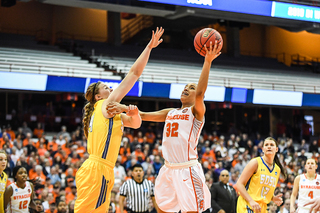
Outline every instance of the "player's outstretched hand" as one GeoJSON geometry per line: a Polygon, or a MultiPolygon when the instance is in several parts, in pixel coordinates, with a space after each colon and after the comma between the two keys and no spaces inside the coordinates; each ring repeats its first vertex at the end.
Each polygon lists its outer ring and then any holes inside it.
{"type": "Polygon", "coordinates": [[[283,194],[281,193],[273,197],[272,201],[278,206],[279,206],[283,203],[283,199],[282,198],[283,194]]]}
{"type": "Polygon", "coordinates": [[[163,39],[161,38],[162,34],[163,36],[164,30],[161,26],[160,29],[158,26],[156,29],[156,32],[152,31],[152,37],[148,45],[148,47],[152,48],[150,49],[157,47],[161,42],[162,44],[163,39]]]}
{"type": "Polygon", "coordinates": [[[206,44],[204,45],[205,51],[206,49],[205,61],[207,61],[211,63],[211,62],[221,54],[221,52],[217,51],[220,49],[221,43],[220,41],[219,45],[216,40],[214,45],[213,45],[211,41],[210,44],[209,50],[206,46],[206,44]]]}
{"type": "Polygon", "coordinates": [[[259,204],[253,200],[249,202],[250,205],[252,209],[255,213],[261,213],[261,208],[259,204]]]}
{"type": "Polygon", "coordinates": [[[311,205],[310,208],[309,213],[312,213],[313,211],[316,212],[320,211],[320,198],[316,198],[318,199],[315,199],[305,204],[304,206],[311,205]]]}
{"type": "Polygon", "coordinates": [[[113,101],[109,103],[108,104],[106,107],[107,113],[112,116],[116,115],[114,114],[119,114],[123,112],[127,112],[128,111],[128,107],[126,105],[122,104],[113,101]]]}

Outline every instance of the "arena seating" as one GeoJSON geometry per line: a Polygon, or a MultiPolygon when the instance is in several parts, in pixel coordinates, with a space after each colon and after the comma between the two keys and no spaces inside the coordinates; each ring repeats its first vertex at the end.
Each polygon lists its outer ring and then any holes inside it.
{"type": "MultiPolygon", "coordinates": [[[[251,68],[240,68],[228,66],[217,66],[213,65],[209,81],[209,85],[255,89],[269,89],[293,91],[299,91],[312,93],[316,91],[320,91],[320,80],[317,74],[298,72],[292,72],[285,70],[275,70],[251,68]]],[[[187,83],[197,81],[202,68],[202,64],[184,63],[177,63],[165,61],[160,61],[150,60],[145,69],[140,79],[145,82],[168,83],[187,83]]],[[[127,73],[130,69],[130,67],[134,60],[130,58],[99,56],[95,56],[94,59],[102,63],[116,68],[118,73],[127,73]]]]}

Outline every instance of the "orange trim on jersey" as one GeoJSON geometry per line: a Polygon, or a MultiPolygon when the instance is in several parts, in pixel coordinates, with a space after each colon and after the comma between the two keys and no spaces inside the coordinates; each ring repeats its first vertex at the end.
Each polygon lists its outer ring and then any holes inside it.
{"type": "Polygon", "coordinates": [[[197,206],[197,212],[199,212],[199,208],[197,196],[194,184],[192,176],[191,167],[189,167],[190,175],[190,179],[191,179],[194,192],[196,202],[197,206]]]}
{"type": "MultiPolygon", "coordinates": [[[[305,178],[308,180],[307,175],[306,177],[306,173],[304,173],[305,178]]],[[[317,178],[317,172],[316,175],[314,179],[315,181],[317,178]]]]}
{"type": "Polygon", "coordinates": [[[192,123],[192,125],[189,136],[188,143],[188,161],[190,161],[190,155],[189,157],[190,151],[189,153],[190,144],[190,140],[192,131],[194,124],[194,122],[195,116],[192,123]]]}

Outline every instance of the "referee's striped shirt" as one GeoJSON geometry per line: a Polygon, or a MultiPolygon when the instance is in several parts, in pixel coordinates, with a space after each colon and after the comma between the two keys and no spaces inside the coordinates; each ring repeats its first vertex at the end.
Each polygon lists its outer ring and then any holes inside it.
{"type": "Polygon", "coordinates": [[[144,179],[141,183],[137,183],[134,179],[128,179],[130,180],[125,181],[121,187],[120,188],[120,195],[126,197],[126,202],[127,208],[134,212],[145,212],[149,210],[149,203],[150,199],[154,196],[154,186],[152,182],[148,180],[144,179]]]}

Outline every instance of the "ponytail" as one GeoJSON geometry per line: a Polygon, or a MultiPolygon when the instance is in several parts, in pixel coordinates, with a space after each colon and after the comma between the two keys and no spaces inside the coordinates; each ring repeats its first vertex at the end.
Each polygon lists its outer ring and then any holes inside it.
{"type": "Polygon", "coordinates": [[[84,136],[85,135],[87,139],[88,137],[89,124],[92,113],[94,109],[94,104],[96,103],[95,96],[98,92],[99,90],[99,86],[102,82],[98,81],[100,82],[93,83],[89,85],[85,94],[85,99],[88,101],[84,108],[83,123],[84,136]]]}
{"type": "Polygon", "coordinates": [[[281,172],[286,180],[287,177],[287,175],[286,171],[283,166],[280,162],[279,158],[278,157],[277,152],[274,158],[274,161],[279,167],[281,171],[281,172]]]}
{"type": "Polygon", "coordinates": [[[83,124],[84,133],[86,137],[87,138],[88,138],[88,134],[89,124],[92,113],[94,109],[93,105],[89,102],[85,105],[84,109],[83,124]]]}

